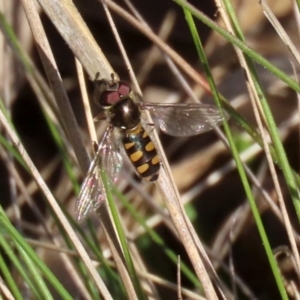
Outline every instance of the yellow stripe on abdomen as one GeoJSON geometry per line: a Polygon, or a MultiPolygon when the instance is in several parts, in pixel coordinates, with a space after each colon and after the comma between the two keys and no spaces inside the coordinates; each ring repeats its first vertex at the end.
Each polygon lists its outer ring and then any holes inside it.
{"type": "Polygon", "coordinates": [[[155,149],[154,145],[152,141],[151,141],[145,146],[145,150],[149,152],[154,150],[155,149]]]}
{"type": "Polygon", "coordinates": [[[139,174],[141,174],[142,177],[143,173],[145,173],[149,168],[149,164],[147,163],[144,164],[136,168],[139,174]]]}
{"type": "Polygon", "coordinates": [[[132,164],[136,170],[139,175],[146,181],[154,181],[158,178],[160,166],[160,160],[156,150],[155,145],[151,140],[148,134],[140,124],[133,129],[127,130],[123,138],[123,142],[124,148],[132,164]]]}
{"type": "Polygon", "coordinates": [[[157,154],[152,158],[151,162],[154,166],[155,165],[159,163],[160,163],[160,161],[158,155],[157,154]]]}
{"type": "Polygon", "coordinates": [[[125,149],[130,149],[131,148],[136,144],[133,142],[129,143],[125,143],[124,146],[125,149]]]}
{"type": "Polygon", "coordinates": [[[143,151],[139,151],[141,150],[137,151],[130,155],[130,159],[132,162],[136,162],[140,159],[141,159],[143,155],[143,151]]]}

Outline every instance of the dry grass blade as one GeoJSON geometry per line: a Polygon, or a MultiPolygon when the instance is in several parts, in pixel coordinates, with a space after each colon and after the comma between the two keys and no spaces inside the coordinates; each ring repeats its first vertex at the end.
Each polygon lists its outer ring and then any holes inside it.
{"type": "MultiPolygon", "coordinates": [[[[51,4],[43,2],[42,5],[45,10],[52,19],[59,31],[65,33],[70,33],[70,30],[65,28],[72,28],[72,35],[62,35],[70,43],[70,46],[77,55],[89,74],[93,73],[92,78],[96,78],[96,73],[100,71],[100,79],[111,77],[112,71],[107,61],[103,58],[98,47],[96,47],[97,53],[97,60],[93,61],[91,59],[95,53],[92,54],[88,52],[81,53],[83,49],[89,49],[89,47],[82,47],[86,42],[83,37],[88,37],[88,41],[92,43],[87,45],[90,46],[95,47],[96,45],[89,32],[87,33],[82,20],[76,12],[74,7],[61,2],[61,6],[56,3],[51,3],[51,4]],[[87,55],[89,60],[90,65],[87,64],[85,55],[87,55]],[[77,32],[83,32],[83,35],[77,36],[77,32]],[[101,68],[96,62],[100,62],[103,64],[101,68]],[[76,24],[71,22],[75,20],[76,24]],[[55,18],[59,15],[59,19],[55,18]],[[73,38],[75,34],[77,38],[73,38]],[[78,23],[80,28],[77,27],[78,23]],[[75,33],[73,32],[75,28],[75,33]]],[[[74,136],[73,147],[76,152],[78,160],[81,164],[83,171],[87,170],[90,161],[86,159],[85,148],[80,138],[80,134],[77,128],[76,121],[74,120],[73,113],[70,107],[69,102],[65,94],[60,78],[56,72],[55,62],[52,55],[44,33],[41,27],[37,27],[38,22],[38,17],[36,14],[35,17],[31,14],[29,19],[35,26],[33,30],[36,40],[40,46],[39,49],[41,49],[40,54],[44,64],[45,70],[50,73],[47,74],[53,84],[53,89],[56,94],[56,98],[61,112],[64,116],[63,119],[67,122],[66,126],[67,130],[72,128],[72,132],[69,135],[72,143],[72,136],[74,136]],[[83,152],[77,150],[79,149],[84,149],[83,152]],[[37,28],[41,30],[38,32],[37,28]]],[[[131,299],[136,299],[136,297],[126,270],[122,264],[117,264],[121,275],[127,287],[131,299]]],[[[115,260],[121,263],[122,261],[120,254],[120,251],[116,251],[112,248],[115,260]]],[[[109,238],[110,241],[110,235],[106,234],[109,238]]]]}
{"type": "Polygon", "coordinates": [[[68,98],[62,83],[62,81],[59,73],[49,44],[37,11],[34,2],[30,0],[24,0],[23,5],[29,21],[37,46],[41,58],[49,80],[50,80],[57,104],[62,115],[62,119],[68,132],[68,136],[72,144],[80,165],[83,171],[88,171],[89,159],[86,152],[85,146],[81,138],[78,126],[76,121],[68,98]]]}
{"type": "Polygon", "coordinates": [[[43,0],[38,0],[39,3],[47,14],[71,49],[76,57],[77,57],[92,80],[96,79],[96,75],[100,72],[100,78],[103,79],[110,80],[113,70],[94,39],[72,1],[67,1],[55,0],[51,1],[43,0]]]}
{"type": "Polygon", "coordinates": [[[278,35],[286,45],[296,60],[299,65],[300,63],[300,57],[299,52],[290,38],[281,25],[268,5],[264,0],[259,0],[259,2],[262,7],[263,11],[265,15],[268,19],[269,21],[275,29],[277,31],[278,35]]]}
{"type": "Polygon", "coordinates": [[[80,89],[83,103],[84,105],[84,110],[86,117],[86,118],[88,125],[88,129],[90,136],[91,141],[98,141],[97,136],[92,115],[89,99],[86,87],[86,83],[85,80],[82,66],[79,61],[75,58],[77,72],[80,89]]]}
{"type": "MultiPolygon", "coordinates": [[[[197,248],[195,244],[201,245],[200,241],[194,230],[191,230],[192,226],[181,204],[180,196],[167,160],[162,146],[156,131],[154,130],[150,133],[154,138],[155,143],[159,152],[163,167],[160,171],[159,179],[156,181],[156,185],[165,204],[168,210],[179,235],[181,241],[187,252],[199,279],[203,287],[205,294],[208,299],[218,299],[208,274],[202,261],[202,257],[208,257],[204,254],[200,255],[198,251],[200,249],[200,254],[203,250],[203,246],[197,248]]],[[[119,36],[113,24],[112,25],[115,36],[128,70],[132,70],[129,59],[128,58],[119,36]]],[[[130,75],[138,94],[141,95],[141,92],[139,88],[133,71],[131,71],[130,75]]],[[[153,124],[153,120],[148,112],[146,112],[147,117],[146,124],[153,124]]],[[[106,8],[106,11],[111,23],[113,22],[108,10],[106,8]]],[[[145,28],[150,32],[152,32],[143,21],[141,21],[145,28]]]]}
{"type": "Polygon", "coordinates": [[[15,299],[11,293],[10,292],[6,285],[4,283],[2,279],[0,279],[0,287],[1,295],[6,297],[4,298],[8,300],[13,300],[15,299]]]}
{"type": "MultiPolygon", "coordinates": [[[[261,102],[262,94],[258,95],[258,90],[262,92],[262,88],[258,86],[257,78],[253,71],[244,57],[241,51],[236,48],[235,50],[238,56],[240,65],[242,66],[245,71],[247,88],[249,92],[253,110],[263,143],[264,152],[265,152],[273,182],[275,187],[276,192],[287,233],[289,237],[289,241],[297,262],[298,270],[300,266],[300,259],[293,230],[284,200],[281,188],[273,160],[271,156],[269,144],[270,137],[268,132],[264,125],[265,121],[265,117],[261,102]]],[[[290,41],[279,25],[277,21],[266,4],[261,1],[265,13],[271,22],[277,29],[281,38],[289,45],[290,41]]],[[[227,14],[226,9],[220,11],[223,20],[229,32],[236,32],[232,25],[232,19],[227,14]]],[[[218,4],[222,6],[222,1],[218,4]]]]}
{"type": "Polygon", "coordinates": [[[155,34],[136,19],[115,3],[111,1],[105,0],[106,5],[113,11],[115,12],[136,28],[143,34],[153,42],[158,48],[164,52],[192,79],[203,87],[209,92],[209,87],[207,83],[199,73],[195,71],[195,69],[190,66],[184,59],[169,46],[164,42],[155,34]]]}
{"type": "MultiPolygon", "coordinates": [[[[290,220],[285,203],[278,177],[275,169],[275,165],[271,156],[269,144],[269,140],[270,140],[268,132],[263,124],[265,118],[261,104],[260,96],[257,92],[257,88],[253,80],[253,75],[249,69],[245,59],[241,51],[236,48],[236,51],[239,58],[240,63],[243,67],[246,73],[247,80],[246,80],[248,87],[251,101],[256,120],[263,142],[264,149],[273,181],[277,195],[281,211],[289,239],[295,259],[297,263],[298,269],[300,272],[300,258],[296,243],[295,237],[293,233],[293,229],[290,220]]],[[[226,24],[227,28],[232,32],[234,32],[227,15],[226,16],[225,11],[222,10],[223,19],[226,24]]],[[[271,16],[270,10],[267,10],[267,6],[264,4],[265,13],[268,12],[268,15],[271,16]]],[[[272,22],[275,22],[274,18],[272,18],[272,22]]],[[[283,37],[281,32],[282,39],[283,37]]]]}
{"type": "MultiPolygon", "coordinates": [[[[148,75],[155,64],[158,63],[160,56],[160,52],[158,48],[154,45],[153,45],[149,52],[147,61],[142,65],[137,76],[140,85],[142,85],[144,81],[146,81],[148,75]]],[[[171,12],[167,14],[161,27],[159,31],[158,36],[162,41],[166,41],[170,35],[173,29],[176,18],[175,19],[175,15],[171,10],[171,12]]]]}
{"type": "Polygon", "coordinates": [[[122,254],[120,256],[120,252],[116,250],[116,242],[112,240],[111,241],[110,235],[106,233],[107,240],[109,244],[109,246],[112,252],[112,255],[115,261],[119,274],[122,279],[123,283],[126,288],[126,292],[128,297],[128,299],[137,300],[138,300],[138,296],[137,295],[131,279],[128,273],[128,271],[124,263],[122,254]]]}
{"type": "MultiPolygon", "coordinates": [[[[118,2],[107,0],[21,0],[32,30],[25,26],[26,17],[18,15],[24,9],[14,0],[1,7],[0,19],[4,40],[0,40],[1,75],[0,94],[4,104],[0,119],[2,131],[0,152],[1,206],[29,250],[34,249],[38,260],[47,267],[71,298],[140,299],[190,299],[212,299],[260,299],[263,294],[269,299],[278,299],[278,289],[268,267],[266,252],[261,239],[259,222],[254,222],[259,216],[272,247],[292,245],[297,268],[299,239],[298,229],[289,225],[298,223],[289,201],[291,197],[283,168],[274,167],[271,157],[278,163],[278,156],[268,116],[274,114],[278,139],[282,142],[293,170],[299,170],[299,150],[295,143],[299,138],[299,97],[292,91],[297,90],[298,65],[290,67],[291,48],[298,63],[299,57],[291,40],[297,41],[295,25],[300,13],[295,5],[292,13],[292,1],[269,0],[270,11],[263,1],[198,1],[194,7],[182,0],[171,2],[134,2],[135,8],[129,0],[118,2]],[[129,95],[136,102],[140,101],[141,123],[148,133],[161,163],[156,184],[143,182],[135,175],[131,159],[113,160],[107,169],[100,164],[114,153],[123,155],[121,137],[107,110],[106,116],[97,104],[110,92],[110,87],[95,89],[96,75],[99,71],[99,87],[102,79],[111,80],[114,73],[117,82],[130,83],[133,93],[129,95]],[[223,135],[212,131],[201,136],[177,138],[165,134],[169,130],[155,131],[153,121],[161,126],[168,107],[183,108],[189,102],[204,103],[209,107],[214,102],[206,80],[215,82],[217,87],[213,94],[228,99],[233,148],[237,148],[235,160],[223,141],[223,135]],[[89,165],[92,141],[101,140],[103,130],[114,127],[114,132],[101,149],[111,149],[108,156],[104,150],[93,171],[93,181],[85,180],[87,189],[103,184],[108,193],[105,202],[92,192],[84,198],[89,206],[95,198],[109,205],[101,205],[99,209],[88,206],[89,220],[78,224],[71,217],[81,197],[77,197],[80,182],[89,165]],[[201,42],[206,48],[199,62],[195,45],[186,24],[192,27],[187,13],[177,3],[199,18],[195,23],[201,42]],[[256,93],[256,82],[247,70],[248,57],[237,56],[231,43],[238,45],[251,57],[262,64],[254,66],[263,92],[256,93]],[[97,171],[105,169],[109,176],[111,165],[116,169],[115,185],[110,190],[105,180],[98,180],[97,171]],[[112,29],[101,3],[106,4],[116,24],[112,29]],[[263,115],[265,108],[259,102],[262,93],[270,106],[270,114],[263,115]],[[30,167],[31,172],[23,172],[18,151],[30,167]],[[247,41],[238,43],[229,33],[234,31],[247,41]],[[3,115],[7,110],[15,130],[10,129],[3,115]],[[161,110],[161,115],[151,109],[151,104],[161,110]],[[135,84],[135,73],[143,94],[135,84]],[[149,109],[154,120],[146,119],[149,109]],[[217,20],[221,11],[224,21],[217,20]],[[115,36],[120,35],[118,48],[115,36]],[[200,73],[206,71],[207,79],[200,73]]],[[[8,265],[10,276],[2,278],[0,291],[9,299],[15,296],[7,278],[11,278],[22,295],[25,276],[16,275],[16,267],[8,265]]],[[[178,118],[189,123],[193,116],[188,113],[169,118],[175,132],[181,125],[178,118]]],[[[30,285],[24,293],[35,293],[35,287],[30,285]]],[[[12,236],[4,236],[4,242],[12,241],[12,236]]],[[[300,186],[300,177],[294,171],[295,179],[300,186]]],[[[4,257],[4,264],[12,259],[4,257]]]]}
{"type": "Polygon", "coordinates": [[[100,218],[102,223],[105,236],[108,243],[111,254],[116,264],[116,267],[124,285],[126,288],[126,292],[129,299],[138,299],[132,280],[128,272],[127,266],[125,264],[124,259],[124,255],[122,251],[115,227],[112,221],[111,215],[109,213],[106,204],[103,204],[97,211],[97,213],[100,218]]]}
{"type": "Polygon", "coordinates": [[[14,132],[11,128],[5,117],[0,110],[0,121],[2,125],[5,129],[16,148],[24,160],[32,175],[36,181],[40,189],[43,193],[46,198],[65,229],[83,261],[84,261],[89,271],[97,286],[102,293],[105,299],[112,299],[108,291],[102,281],[99,275],[82,245],[80,241],[77,237],[73,229],[62,211],[56,201],[48,187],[43,180],[40,175],[26,151],[26,149],[22,146],[21,142],[14,132]]]}
{"type": "Polygon", "coordinates": [[[170,173],[165,173],[165,166],[161,169],[161,173],[157,181],[157,186],[163,198],[165,204],[180,237],[180,239],[186,250],[188,254],[197,275],[202,285],[206,295],[207,299],[218,299],[206,269],[202,258],[204,258],[203,252],[201,250],[202,256],[199,253],[198,249],[196,245],[197,243],[201,244],[198,236],[195,232],[191,230],[192,226],[181,204],[178,200],[181,197],[176,193],[178,193],[177,188],[172,184],[173,182],[169,179],[173,177],[171,177],[170,173]]]}
{"type": "MultiPolygon", "coordinates": [[[[140,273],[141,276],[152,281],[154,283],[158,284],[162,286],[165,286],[175,291],[179,290],[178,289],[178,285],[171,282],[165,280],[159,277],[149,273],[145,274],[144,273],[140,273]]],[[[192,291],[186,288],[181,287],[181,291],[182,295],[192,300],[205,300],[208,299],[204,297],[195,292],[192,291]]]]}
{"type": "Polygon", "coordinates": [[[180,300],[184,299],[182,297],[182,291],[181,280],[180,265],[180,256],[178,256],[177,272],[177,296],[179,300],[180,300]]]}

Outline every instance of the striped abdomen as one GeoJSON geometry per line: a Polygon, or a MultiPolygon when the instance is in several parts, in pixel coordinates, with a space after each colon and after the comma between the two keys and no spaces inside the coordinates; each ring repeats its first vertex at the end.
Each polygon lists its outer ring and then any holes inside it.
{"type": "Polygon", "coordinates": [[[126,152],[131,162],[134,166],[140,176],[145,180],[150,181],[154,181],[158,178],[160,166],[160,161],[155,147],[148,134],[144,129],[140,123],[134,128],[126,131],[125,136],[122,141],[126,152]]]}

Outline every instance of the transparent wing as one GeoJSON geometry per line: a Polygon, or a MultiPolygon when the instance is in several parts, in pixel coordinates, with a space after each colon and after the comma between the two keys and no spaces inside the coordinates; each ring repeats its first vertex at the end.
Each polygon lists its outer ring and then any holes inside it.
{"type": "Polygon", "coordinates": [[[153,113],[157,117],[161,130],[168,135],[180,137],[191,136],[206,132],[212,129],[216,126],[220,125],[224,118],[228,119],[229,117],[227,113],[220,110],[217,106],[202,104],[184,104],[180,103],[168,104],[142,103],[140,108],[146,109],[153,113]]]}
{"type": "Polygon", "coordinates": [[[99,208],[101,204],[105,201],[106,196],[106,192],[102,181],[101,172],[105,172],[109,179],[113,182],[115,181],[122,165],[122,158],[114,138],[113,132],[113,128],[108,127],[105,132],[94,158],[90,165],[89,170],[83,182],[76,204],[75,214],[78,221],[80,221],[87,217],[90,213],[99,208]]]}

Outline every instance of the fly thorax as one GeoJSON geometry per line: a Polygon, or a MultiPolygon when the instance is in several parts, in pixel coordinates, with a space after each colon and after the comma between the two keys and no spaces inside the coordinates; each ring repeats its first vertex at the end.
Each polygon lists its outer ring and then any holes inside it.
{"type": "Polygon", "coordinates": [[[141,117],[140,111],[138,106],[132,99],[128,97],[123,99],[115,104],[110,108],[111,117],[110,118],[112,124],[116,127],[118,127],[125,130],[129,130],[136,127],[140,122],[140,115],[141,117]]]}

